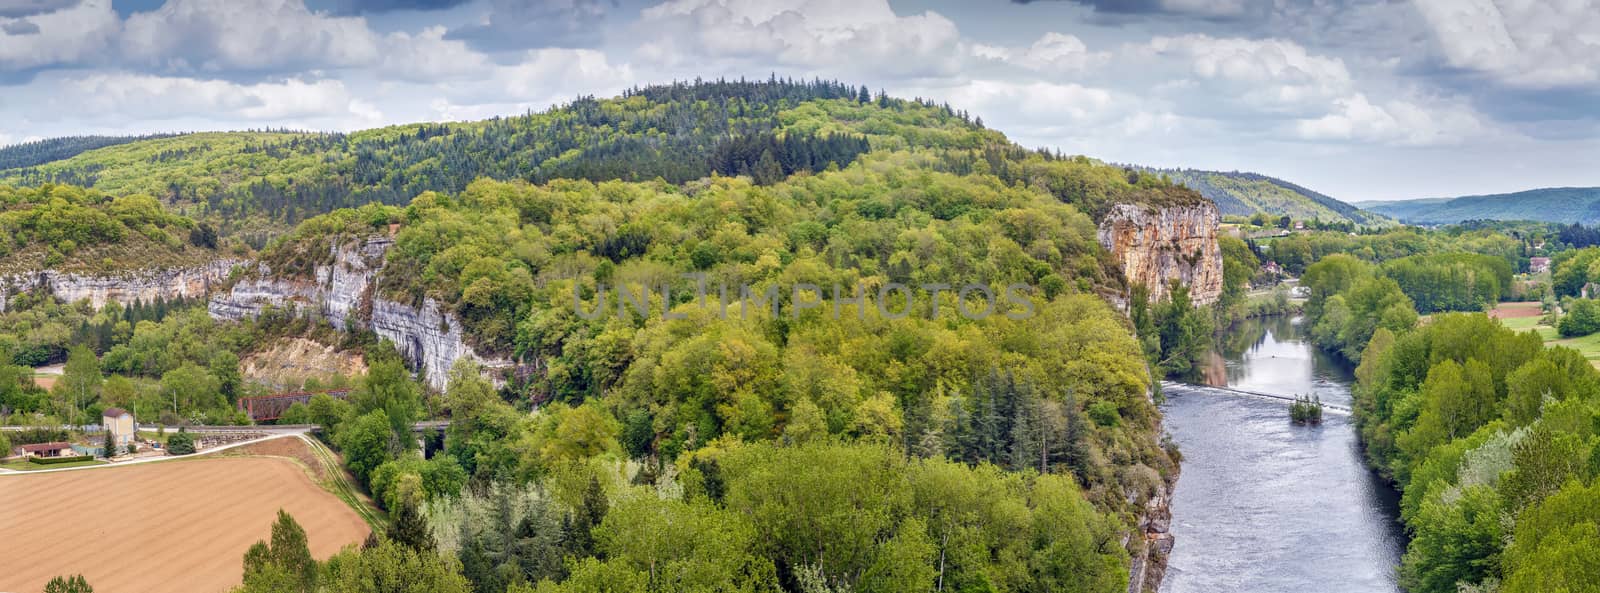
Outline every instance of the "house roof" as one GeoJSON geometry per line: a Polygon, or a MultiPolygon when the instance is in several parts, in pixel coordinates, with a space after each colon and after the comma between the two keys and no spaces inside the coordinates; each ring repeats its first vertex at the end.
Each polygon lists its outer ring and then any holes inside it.
{"type": "Polygon", "coordinates": [[[110,418],[118,418],[129,414],[129,412],[123,409],[116,407],[112,407],[104,410],[103,413],[103,417],[110,418]]]}
{"type": "Polygon", "coordinates": [[[71,449],[70,443],[62,442],[51,442],[47,443],[43,443],[22,445],[15,448],[19,451],[29,453],[35,453],[71,449]]]}

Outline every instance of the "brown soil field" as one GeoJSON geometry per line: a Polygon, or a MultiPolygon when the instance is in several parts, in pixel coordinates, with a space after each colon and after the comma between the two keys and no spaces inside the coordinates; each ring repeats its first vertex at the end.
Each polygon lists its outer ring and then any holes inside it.
{"type": "Polygon", "coordinates": [[[1489,312],[1489,317],[1499,319],[1532,317],[1541,316],[1543,312],[1541,302],[1509,302],[1500,304],[1489,312]]]}
{"type": "Polygon", "coordinates": [[[218,593],[241,583],[243,554],[252,543],[268,538],[279,508],[288,511],[306,530],[312,554],[320,560],[364,539],[370,530],[357,514],[336,497],[314,484],[303,469],[287,458],[231,457],[177,461],[55,473],[0,476],[0,591],[35,593],[55,575],[83,574],[96,591],[116,592],[218,593]]]}

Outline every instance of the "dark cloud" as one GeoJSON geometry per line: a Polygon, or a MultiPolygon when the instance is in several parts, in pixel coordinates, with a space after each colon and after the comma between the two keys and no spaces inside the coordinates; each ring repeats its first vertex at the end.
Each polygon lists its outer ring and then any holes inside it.
{"type": "Polygon", "coordinates": [[[616,6],[615,0],[490,0],[491,11],[485,23],[459,27],[450,31],[445,38],[464,41],[478,49],[486,51],[500,51],[544,47],[595,47],[601,42],[601,28],[611,8],[616,6]]]}
{"type": "Polygon", "coordinates": [[[9,35],[14,36],[35,35],[39,33],[40,29],[37,24],[25,19],[20,19],[0,25],[0,30],[9,35]]]}
{"type": "Polygon", "coordinates": [[[405,10],[429,11],[450,9],[467,3],[470,0],[327,0],[325,3],[328,10],[336,14],[346,15],[365,14],[374,14],[405,10]]]}
{"type": "Polygon", "coordinates": [[[1258,21],[1264,19],[1274,8],[1272,0],[1011,0],[1018,4],[1030,4],[1040,2],[1070,2],[1091,7],[1096,14],[1109,20],[1119,21],[1141,16],[1164,16],[1189,17],[1217,21],[1258,21]]]}
{"type": "Polygon", "coordinates": [[[9,18],[19,18],[57,11],[77,5],[80,0],[0,0],[0,17],[9,18]]]}

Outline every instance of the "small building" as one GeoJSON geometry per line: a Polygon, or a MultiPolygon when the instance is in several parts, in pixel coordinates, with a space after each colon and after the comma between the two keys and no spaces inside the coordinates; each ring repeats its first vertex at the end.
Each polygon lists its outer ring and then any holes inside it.
{"type": "Polygon", "coordinates": [[[12,448],[15,453],[25,458],[30,457],[63,457],[76,455],[71,443],[61,442],[44,443],[22,445],[12,448]]]}
{"type": "Polygon", "coordinates": [[[1299,231],[1305,229],[1305,223],[1302,221],[1294,221],[1293,226],[1294,230],[1299,231]]]}
{"type": "Polygon", "coordinates": [[[1542,273],[1548,271],[1552,260],[1548,257],[1532,257],[1529,261],[1529,270],[1533,273],[1542,273]]]}
{"type": "Polygon", "coordinates": [[[1263,271],[1274,275],[1278,275],[1282,273],[1281,267],[1274,261],[1269,260],[1262,267],[1263,271]]]}
{"type": "Polygon", "coordinates": [[[110,432],[116,445],[124,448],[135,441],[137,429],[134,415],[129,411],[115,407],[105,409],[102,416],[102,424],[106,430],[110,432]]]}

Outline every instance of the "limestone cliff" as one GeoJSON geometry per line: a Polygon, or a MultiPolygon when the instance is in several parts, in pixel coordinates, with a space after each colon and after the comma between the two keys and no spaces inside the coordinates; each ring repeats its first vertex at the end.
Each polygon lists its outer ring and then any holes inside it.
{"type": "Polygon", "coordinates": [[[153,301],[201,298],[208,294],[212,286],[223,283],[238,260],[220,259],[201,266],[143,270],[98,274],[77,273],[52,270],[19,273],[0,276],[0,312],[4,311],[10,296],[20,292],[45,289],[64,302],[89,301],[96,310],[111,302],[127,305],[139,301],[148,303],[153,301]]]}
{"type": "Polygon", "coordinates": [[[325,320],[337,328],[369,328],[382,338],[390,340],[413,367],[422,372],[431,388],[445,389],[449,370],[459,358],[468,358],[492,370],[510,367],[509,361],[480,356],[465,342],[459,322],[433,299],[424,299],[418,307],[375,295],[379,273],[383,273],[384,257],[394,240],[384,235],[364,239],[353,239],[333,246],[325,263],[317,265],[311,278],[274,273],[266,263],[258,263],[253,271],[227,290],[214,295],[207,306],[212,318],[232,320],[258,316],[269,307],[325,320]]]}
{"type": "Polygon", "coordinates": [[[1208,201],[1201,200],[1191,203],[1156,206],[1126,203],[1115,205],[1099,224],[1098,240],[1120,263],[1129,285],[1142,284],[1150,290],[1150,299],[1155,302],[1167,296],[1169,283],[1174,280],[1189,287],[1191,299],[1195,304],[1210,304],[1220,297],[1223,285],[1223,265],[1217,234],[1220,217],[1216,206],[1208,201]]]}

